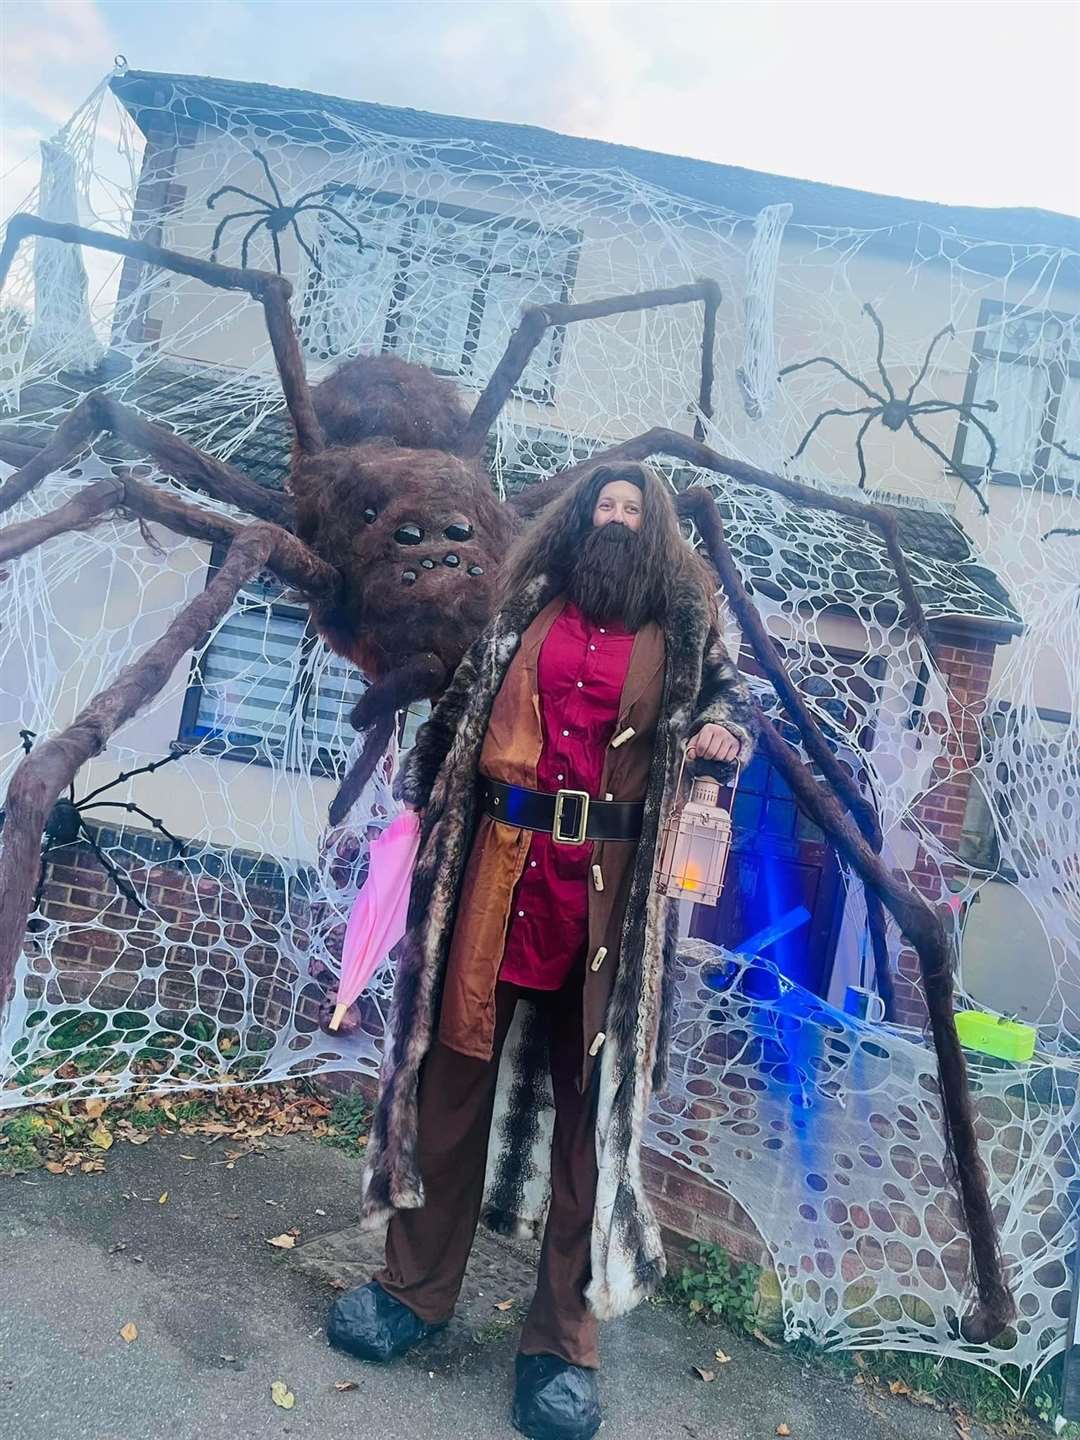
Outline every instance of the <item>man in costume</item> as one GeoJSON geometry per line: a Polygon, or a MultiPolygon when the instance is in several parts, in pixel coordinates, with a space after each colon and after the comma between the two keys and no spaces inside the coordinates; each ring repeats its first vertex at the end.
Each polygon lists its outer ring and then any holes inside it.
{"type": "Polygon", "coordinates": [[[367,1360],[392,1360],[447,1321],[454,1307],[479,1217],[504,1234],[544,1234],[537,1288],[521,1337],[513,1418],[520,1431],[539,1440],[587,1440],[599,1426],[597,1320],[622,1315],[655,1289],[665,1270],[660,1235],[641,1183],[639,1148],[653,1090],[664,1082],[671,1016],[677,909],[652,886],[660,834],[674,803],[681,756],[745,764],[753,747],[756,721],[747,692],[719,637],[713,574],[682,537],[670,491],[652,471],[637,464],[595,469],[569,489],[527,532],[507,561],[503,605],[464,659],[402,766],[397,792],[424,816],[407,933],[401,944],[378,1103],[369,1143],[364,1210],[372,1224],[389,1218],[385,1266],[371,1283],[337,1300],[329,1324],[330,1341],[367,1360]]]}

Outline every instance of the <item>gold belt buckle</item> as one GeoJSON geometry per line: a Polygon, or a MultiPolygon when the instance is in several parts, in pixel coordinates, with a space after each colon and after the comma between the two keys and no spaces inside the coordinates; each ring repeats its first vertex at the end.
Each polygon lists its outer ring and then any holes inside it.
{"type": "Polygon", "coordinates": [[[554,844],[581,845],[586,841],[590,803],[589,793],[581,790],[560,789],[556,793],[553,823],[551,833],[554,844]],[[562,834],[562,821],[566,802],[572,798],[580,801],[580,822],[572,835],[562,834]]]}

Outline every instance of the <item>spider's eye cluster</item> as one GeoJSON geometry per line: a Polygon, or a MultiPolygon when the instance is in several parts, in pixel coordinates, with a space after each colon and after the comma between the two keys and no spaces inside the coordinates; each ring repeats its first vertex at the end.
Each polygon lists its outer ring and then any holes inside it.
{"type": "Polygon", "coordinates": [[[373,507],[369,506],[363,510],[363,518],[366,524],[373,524],[377,518],[377,512],[373,507]]]}
{"type": "Polygon", "coordinates": [[[413,545],[420,544],[425,536],[419,525],[409,523],[400,527],[394,532],[394,539],[397,543],[405,545],[413,545]]]}
{"type": "Polygon", "coordinates": [[[473,528],[467,521],[451,523],[444,531],[445,537],[454,541],[463,542],[473,538],[473,528]]]}

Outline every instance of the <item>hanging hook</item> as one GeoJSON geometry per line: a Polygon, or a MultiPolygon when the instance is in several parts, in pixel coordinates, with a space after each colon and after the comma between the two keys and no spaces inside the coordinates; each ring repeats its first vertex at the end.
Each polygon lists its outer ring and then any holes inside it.
{"type": "Polygon", "coordinates": [[[130,66],[126,56],[121,53],[114,55],[114,75],[121,76],[125,74],[130,66]]]}

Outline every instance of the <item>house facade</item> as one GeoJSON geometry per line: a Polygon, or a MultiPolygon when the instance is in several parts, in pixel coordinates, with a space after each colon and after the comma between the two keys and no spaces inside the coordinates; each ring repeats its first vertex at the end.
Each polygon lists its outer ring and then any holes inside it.
{"type": "MultiPolygon", "coordinates": [[[[759,496],[725,485],[731,539],[771,623],[857,768],[872,753],[871,781],[899,786],[895,759],[939,732],[912,781],[919,798],[889,834],[890,858],[940,900],[944,886],[964,895],[964,981],[977,999],[1039,1019],[1040,993],[1061,985],[1038,908],[996,851],[996,808],[969,779],[984,747],[988,712],[1035,703],[1051,740],[1073,734],[1077,680],[1052,644],[1034,645],[1009,585],[1048,562],[1032,525],[1018,522],[1038,491],[1038,534],[1078,524],[1080,416],[1080,275],[1064,249],[1080,228],[1064,217],[961,211],[767,176],[537,131],[214,80],[135,73],[114,77],[112,91],[144,143],[130,232],[182,252],[279,269],[296,285],[295,311],[310,374],[317,379],[351,354],[385,350],[431,365],[475,393],[491,373],[523,305],[662,287],[707,274],[722,284],[710,442],[720,451],[778,470],[799,447],[798,477],[851,494],[863,467],[870,490],[895,508],[934,631],[948,694],[912,674],[905,631],[867,606],[883,583],[873,554],[838,562],[846,538],[833,527],[789,531],[793,555],[834,549],[797,579],[780,543],[755,554],[755,536],[784,533],[789,520],[759,496]],[[900,432],[883,422],[880,403],[912,386],[934,405],[900,432]],[[268,206],[310,195],[309,208],[276,235],[258,221],[268,206]],[[1015,937],[1040,958],[1017,989],[1015,937]]],[[[345,665],[314,649],[300,608],[267,585],[253,586],[192,674],[177,674],[162,702],[131,723],[125,739],[147,758],[184,746],[189,783],[179,791],[148,775],[139,786],[143,805],[168,812],[174,833],[271,852],[314,848],[341,760],[345,714],[357,681],[345,665]],[[295,694],[309,662],[320,676],[298,708],[295,694]]],[[[129,261],[119,274],[109,356],[116,391],[271,486],[283,483],[288,448],[260,308],[129,261]]],[[[701,314],[687,306],[553,330],[535,354],[492,445],[498,483],[523,484],[581,454],[662,423],[689,432],[695,421],[701,314]]],[[[870,981],[864,915],[833,854],[761,761],[739,790],[742,879],[721,914],[695,917],[696,932],[735,946],[791,910],[811,917],[772,953],[802,983],[839,1003],[846,984],[870,981]]],[[[107,606],[132,615],[131,641],[152,638],[163,614],[200,588],[216,557],[198,544],[162,536],[168,555],[149,615],[141,603],[145,581],[113,576],[107,606]]],[[[20,434],[58,402],[33,382],[23,391],[20,434]]],[[[898,1017],[919,1021],[918,993],[902,983],[898,1017]]],[[[94,626],[81,594],[68,607],[94,626]]]]}

